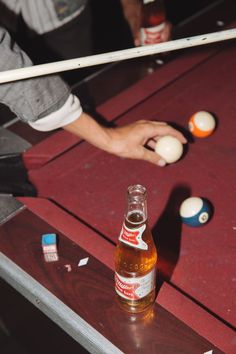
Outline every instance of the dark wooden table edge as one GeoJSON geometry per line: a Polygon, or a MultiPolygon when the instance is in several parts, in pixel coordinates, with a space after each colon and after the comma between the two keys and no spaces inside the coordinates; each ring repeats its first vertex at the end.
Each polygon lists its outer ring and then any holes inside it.
{"type": "Polygon", "coordinates": [[[119,354],[123,352],[121,351],[83,319],[48,290],[2,253],[0,251],[0,263],[1,277],[11,286],[28,300],[41,311],[59,326],[68,334],[90,352],[100,354],[119,354]]]}
{"type": "Polygon", "coordinates": [[[26,206],[11,195],[4,194],[0,194],[0,225],[6,222],[13,217],[19,212],[25,208],[26,208],[26,206]]]}

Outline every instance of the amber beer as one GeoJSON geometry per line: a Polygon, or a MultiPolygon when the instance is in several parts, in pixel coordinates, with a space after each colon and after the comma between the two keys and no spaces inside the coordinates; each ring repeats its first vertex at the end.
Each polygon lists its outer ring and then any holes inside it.
{"type": "Polygon", "coordinates": [[[132,313],[138,313],[149,309],[153,304],[155,300],[156,269],[157,259],[157,253],[151,232],[148,225],[147,214],[147,195],[146,188],[140,185],[133,185],[128,188],[127,193],[127,208],[124,221],[115,252],[115,287],[119,304],[125,310],[132,313]]]}
{"type": "Polygon", "coordinates": [[[165,11],[164,2],[163,0],[142,0],[141,24],[141,44],[144,45],[160,43],[161,41],[161,34],[165,26],[166,15],[165,11]]]}

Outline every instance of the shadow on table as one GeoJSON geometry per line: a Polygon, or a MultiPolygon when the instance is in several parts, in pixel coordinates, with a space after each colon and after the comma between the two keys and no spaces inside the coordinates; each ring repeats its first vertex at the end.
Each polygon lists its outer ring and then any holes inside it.
{"type": "Polygon", "coordinates": [[[1,354],[49,354],[53,353],[62,354],[68,353],[69,354],[86,354],[89,352],[85,349],[45,315],[37,308],[33,305],[24,297],[4,281],[0,278],[1,298],[2,300],[0,306],[0,324],[4,323],[5,333],[0,329],[0,350],[1,354]]]}
{"type": "Polygon", "coordinates": [[[28,173],[24,165],[23,158],[21,153],[13,154],[7,154],[1,155],[0,151],[0,194],[3,194],[15,196],[30,196],[34,197],[37,196],[37,192],[36,188],[32,185],[28,179],[28,173]]]}
{"type": "Polygon", "coordinates": [[[179,184],[174,187],[171,192],[168,200],[166,204],[160,217],[154,226],[152,231],[158,254],[158,269],[157,292],[159,291],[164,281],[170,281],[171,278],[178,261],[180,253],[181,241],[181,236],[182,226],[181,219],[179,213],[179,209],[182,201],[190,196],[191,190],[189,186],[184,184],[179,184]]]}

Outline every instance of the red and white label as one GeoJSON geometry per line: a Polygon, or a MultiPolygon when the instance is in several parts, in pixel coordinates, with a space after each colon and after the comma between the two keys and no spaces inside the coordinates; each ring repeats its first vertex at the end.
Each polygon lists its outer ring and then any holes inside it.
{"type": "Polygon", "coordinates": [[[161,41],[161,35],[163,30],[165,26],[165,24],[164,22],[156,26],[147,28],[141,28],[141,43],[142,45],[146,45],[160,43],[161,41]]]}
{"type": "Polygon", "coordinates": [[[57,253],[45,253],[44,256],[45,261],[47,262],[51,262],[58,261],[59,258],[57,253]]]}
{"type": "Polygon", "coordinates": [[[49,245],[43,245],[43,252],[46,253],[53,253],[57,252],[57,248],[56,244],[53,244],[49,245]]]}
{"type": "Polygon", "coordinates": [[[116,271],[115,276],[115,289],[118,295],[126,299],[133,300],[137,300],[142,298],[146,296],[154,289],[155,285],[155,278],[156,272],[155,267],[152,271],[145,275],[140,277],[128,278],[120,276],[116,271]]]}
{"type": "Polygon", "coordinates": [[[133,229],[128,228],[124,223],[118,240],[132,247],[138,248],[139,249],[146,250],[149,248],[148,247],[147,243],[142,240],[142,235],[146,228],[146,224],[143,224],[141,227],[133,229]]]}

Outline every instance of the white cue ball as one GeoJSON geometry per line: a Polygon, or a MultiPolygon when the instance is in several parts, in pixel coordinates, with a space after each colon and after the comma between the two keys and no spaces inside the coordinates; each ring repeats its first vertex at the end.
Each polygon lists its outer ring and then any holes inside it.
{"type": "Polygon", "coordinates": [[[157,144],[156,142],[155,152],[159,155],[168,163],[173,163],[180,159],[182,155],[183,151],[183,146],[181,142],[176,138],[172,136],[167,135],[158,139],[157,144]]]}

